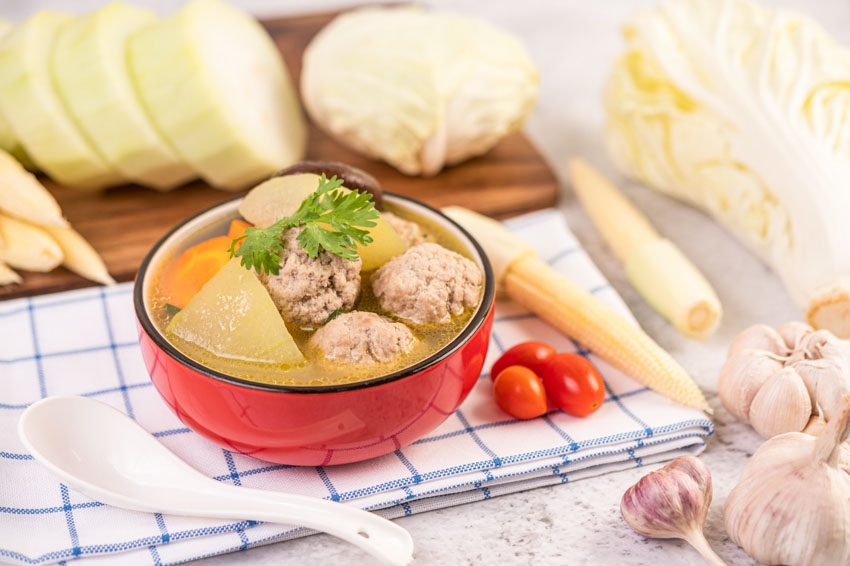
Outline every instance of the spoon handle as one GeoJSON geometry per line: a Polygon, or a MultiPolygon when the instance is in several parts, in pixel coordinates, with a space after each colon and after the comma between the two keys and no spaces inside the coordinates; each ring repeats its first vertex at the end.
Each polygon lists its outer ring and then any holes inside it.
{"type": "Polygon", "coordinates": [[[161,511],[177,514],[215,518],[242,519],[296,525],[333,535],[357,546],[387,564],[402,566],[407,565],[412,560],[413,542],[408,532],[396,524],[373,513],[340,503],[304,496],[238,487],[217,483],[211,484],[203,483],[195,485],[191,491],[183,491],[171,499],[170,508],[161,511]]]}

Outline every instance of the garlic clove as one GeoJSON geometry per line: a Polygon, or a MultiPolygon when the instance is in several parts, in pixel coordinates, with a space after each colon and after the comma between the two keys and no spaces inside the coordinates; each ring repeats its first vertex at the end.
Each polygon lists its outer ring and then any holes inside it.
{"type": "Polygon", "coordinates": [[[812,410],[811,401],[807,389],[800,376],[793,368],[786,367],[763,385],[753,399],[749,412],[749,421],[756,432],[764,438],[769,438],[788,432],[799,432],[806,426],[810,418],[812,410]]]}
{"type": "Polygon", "coordinates": [[[752,402],[759,390],[767,381],[780,372],[783,366],[782,362],[776,359],[772,352],[764,350],[744,349],[729,357],[721,369],[718,381],[718,392],[724,406],[738,420],[745,423],[749,423],[749,413],[752,402]]]}
{"type": "Polygon", "coordinates": [[[768,351],[780,356],[787,355],[790,350],[783,338],[778,332],[771,327],[765,324],[757,324],[747,328],[737,336],[729,348],[728,357],[732,357],[739,352],[749,349],[762,350],[768,351]]]}
{"type": "Polygon", "coordinates": [[[777,330],[777,332],[781,337],[787,347],[792,350],[796,348],[802,338],[815,331],[811,326],[803,322],[797,321],[791,321],[780,326],[777,330]]]}
{"type": "Polygon", "coordinates": [[[712,497],[711,477],[706,465],[694,456],[680,456],[662,468],[649,473],[627,490],[621,501],[621,514],[629,526],[641,535],[652,538],[683,538],[682,534],[696,528],[702,528],[712,497]]]}
{"type": "Polygon", "coordinates": [[[703,462],[694,456],[680,456],[660,469],[647,474],[625,492],[621,501],[620,509],[625,522],[640,535],[652,538],[678,538],[688,541],[712,565],[725,566],[724,562],[713,551],[703,535],[703,528],[712,497],[711,474],[703,462]]]}
{"type": "Polygon", "coordinates": [[[826,421],[822,414],[816,414],[811,416],[806,426],[801,432],[813,436],[818,436],[824,429],[826,425],[826,421]]]}
{"type": "Polygon", "coordinates": [[[813,403],[828,422],[838,413],[842,397],[850,392],[850,342],[838,338],[827,331],[817,331],[808,335],[801,343],[799,349],[788,363],[795,369],[803,380],[813,403]]]}
{"type": "Polygon", "coordinates": [[[831,359],[822,359],[818,360],[804,360],[796,363],[792,366],[798,373],[806,387],[808,394],[826,421],[830,421],[838,411],[842,395],[850,392],[847,381],[850,374],[846,374],[836,367],[835,361],[831,359]]]}

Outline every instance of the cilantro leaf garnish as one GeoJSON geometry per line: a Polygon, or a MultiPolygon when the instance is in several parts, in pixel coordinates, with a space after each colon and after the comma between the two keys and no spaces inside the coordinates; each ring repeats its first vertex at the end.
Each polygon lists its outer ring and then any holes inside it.
{"type": "Polygon", "coordinates": [[[325,325],[326,324],[347,311],[341,307],[340,307],[331,312],[328,316],[325,321],[325,325]]]}
{"type": "Polygon", "coordinates": [[[355,191],[345,192],[339,190],[344,181],[334,176],[328,179],[322,174],[316,191],[305,198],[296,212],[290,216],[282,219],[265,228],[248,227],[243,236],[232,241],[230,248],[231,257],[240,256],[241,265],[248,269],[253,268],[259,273],[278,274],[283,248],[283,231],[304,225],[304,229],[298,237],[299,246],[312,258],[316,258],[320,250],[324,250],[348,260],[356,260],[358,256],[356,243],[364,245],[372,242],[368,229],[374,227],[379,214],[375,209],[371,193],[355,191]],[[241,246],[236,246],[241,241],[241,246]]]}

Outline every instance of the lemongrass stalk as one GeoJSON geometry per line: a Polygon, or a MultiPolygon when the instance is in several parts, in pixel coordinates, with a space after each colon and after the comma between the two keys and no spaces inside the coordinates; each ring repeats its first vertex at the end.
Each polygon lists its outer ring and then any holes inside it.
{"type": "Polygon", "coordinates": [[[677,330],[690,337],[703,338],[712,334],[719,324],[722,314],[720,302],[715,292],[705,278],[687,257],[670,241],[661,237],[645,216],[607,179],[582,159],[572,158],[568,164],[574,190],[589,216],[618,259],[624,264],[629,281],[653,308],[672,323],[677,330]]]}

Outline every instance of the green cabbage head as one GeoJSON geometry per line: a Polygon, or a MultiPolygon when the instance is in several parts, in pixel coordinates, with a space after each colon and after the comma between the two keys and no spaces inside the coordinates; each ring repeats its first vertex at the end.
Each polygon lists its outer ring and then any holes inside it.
{"type": "Polygon", "coordinates": [[[302,97],[312,119],[344,144],[371,157],[382,159],[408,175],[434,175],[443,168],[489,151],[504,136],[520,128],[534,104],[538,88],[538,73],[523,45],[515,37],[483,21],[449,12],[429,11],[417,6],[363,8],[341,15],[322,30],[305,50],[301,83],[302,97]]]}

